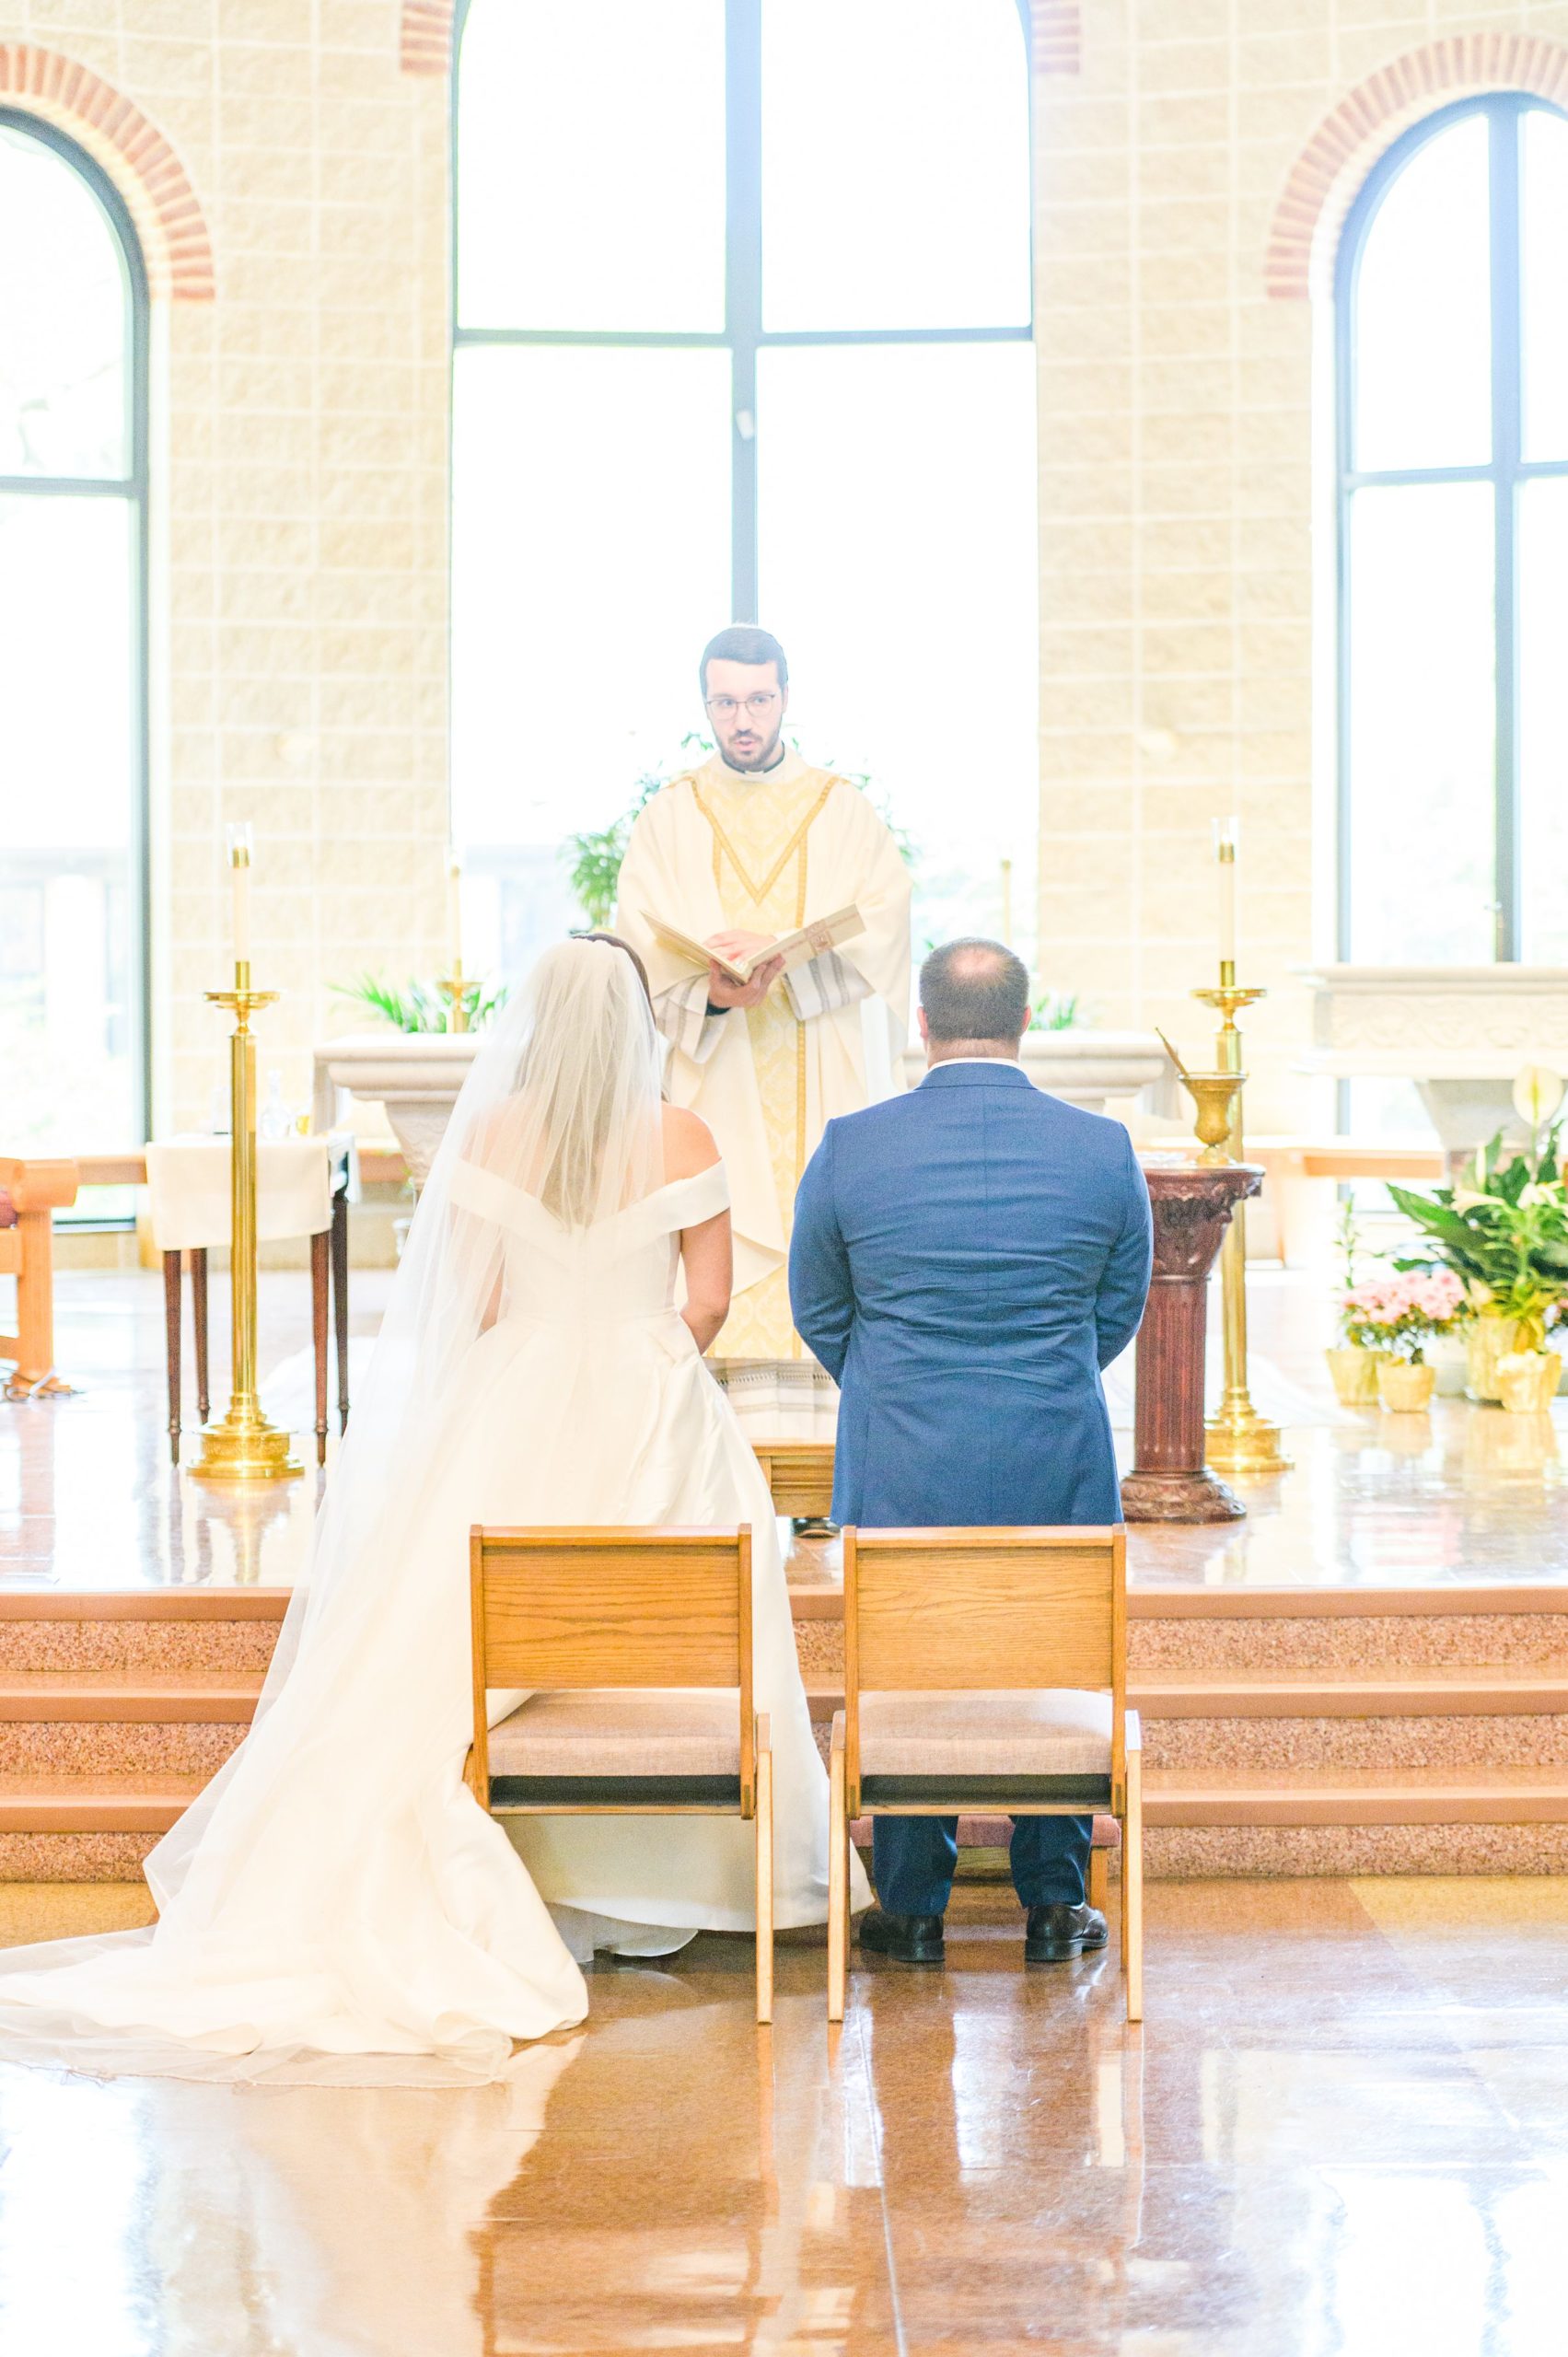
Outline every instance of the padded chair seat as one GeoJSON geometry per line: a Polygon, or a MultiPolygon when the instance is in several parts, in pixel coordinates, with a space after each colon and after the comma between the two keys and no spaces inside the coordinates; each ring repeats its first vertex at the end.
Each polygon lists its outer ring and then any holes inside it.
{"type": "Polygon", "coordinates": [[[1111,1759],[1112,1705],[1109,1695],[1068,1689],[972,1690],[969,1691],[862,1692],[860,1699],[860,1763],[863,1797],[869,1803],[916,1803],[947,1794],[961,1798],[1093,1804],[1109,1799],[1111,1759]]]}
{"type": "Polygon", "coordinates": [[[725,1805],[738,1799],[740,1765],[738,1697],[733,1689],[601,1689],[535,1692],[489,1732],[492,1805],[537,1805],[552,1799],[581,1803],[633,1797],[638,1792],[679,1805],[725,1805]]]}

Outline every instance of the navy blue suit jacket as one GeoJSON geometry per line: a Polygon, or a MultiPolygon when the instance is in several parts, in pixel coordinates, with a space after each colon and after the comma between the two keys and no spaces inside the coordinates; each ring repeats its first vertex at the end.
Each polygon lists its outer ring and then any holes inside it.
{"type": "Polygon", "coordinates": [[[795,1321],[807,1345],[842,1387],[833,1502],[834,1519],[866,1527],[1107,1524],[1121,1520],[1119,1488],[1099,1372],[1137,1332],[1151,1275],[1152,1231],[1146,1188],[1125,1127],[1040,1092],[1016,1062],[990,1061],[937,1064],[915,1090],[830,1122],[803,1178],[796,1207],[789,1274],[795,1321]]]}

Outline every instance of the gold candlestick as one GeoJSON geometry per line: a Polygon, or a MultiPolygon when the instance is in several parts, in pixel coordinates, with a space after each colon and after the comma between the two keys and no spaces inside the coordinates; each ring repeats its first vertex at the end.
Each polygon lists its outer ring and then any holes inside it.
{"type": "Polygon", "coordinates": [[[289,1435],[273,1426],[261,1411],[256,1390],[257,1272],[256,1066],[254,1036],[249,1025],[251,1014],[275,1002],[278,993],[252,991],[249,959],[236,959],[234,990],[204,993],[209,1002],[233,1011],[236,1024],[231,1041],[231,1208],[232,1373],[230,1403],[226,1417],[203,1431],[202,1457],[192,1471],[198,1480],[233,1483],[270,1481],[297,1477],[304,1468],[289,1455],[289,1435]]]}
{"type": "Polygon", "coordinates": [[[448,976],[438,978],[437,987],[449,1003],[448,1028],[451,1035],[466,1035],[470,1028],[467,1003],[467,992],[470,986],[465,978],[460,957],[455,957],[452,961],[452,971],[448,976]]]}
{"type": "MultiPolygon", "coordinates": [[[[1288,1469],[1289,1461],[1281,1451],[1278,1428],[1259,1414],[1250,1400],[1249,1387],[1244,1210],[1237,1202],[1221,1251],[1225,1381],[1218,1414],[1206,1424],[1206,1458],[1212,1468],[1225,1473],[1268,1475],[1288,1469]]],[[[1222,1020],[1216,1039],[1215,1065],[1237,1081],[1230,1109],[1228,1158],[1238,1163],[1244,1159],[1241,1039],[1235,1015],[1267,995],[1261,988],[1237,988],[1234,960],[1221,959],[1219,988],[1194,991],[1195,998],[1220,1010],[1222,1020]]]]}

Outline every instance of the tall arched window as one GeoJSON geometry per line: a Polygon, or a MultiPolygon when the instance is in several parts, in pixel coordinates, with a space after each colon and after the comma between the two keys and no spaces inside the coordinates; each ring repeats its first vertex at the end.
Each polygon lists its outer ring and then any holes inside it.
{"type": "Polygon", "coordinates": [[[66,137],[28,115],[0,109],[0,633],[6,684],[0,717],[0,1067],[5,1073],[4,1143],[7,1149],[123,1147],[146,1134],[145,599],[146,469],[145,280],[136,239],[121,200],[94,163],[66,137]]]}
{"type": "Polygon", "coordinates": [[[1568,962],[1568,119],[1535,99],[1509,94],[1454,105],[1418,125],[1383,157],[1349,217],[1338,279],[1341,621],[1341,955],[1361,962],[1568,962]]]}
{"type": "Polygon", "coordinates": [[[1000,861],[1017,862],[1016,911],[1027,916],[1037,820],[1037,555],[1027,46],[1016,0],[471,0],[460,31],[457,91],[453,515],[453,821],[498,915],[481,953],[511,967],[568,914],[560,839],[620,816],[643,775],[669,772],[702,717],[694,666],[704,639],[730,620],[762,620],[786,644],[795,694],[789,726],[810,758],[869,776],[918,846],[927,930],[998,923],[1000,861]]]}

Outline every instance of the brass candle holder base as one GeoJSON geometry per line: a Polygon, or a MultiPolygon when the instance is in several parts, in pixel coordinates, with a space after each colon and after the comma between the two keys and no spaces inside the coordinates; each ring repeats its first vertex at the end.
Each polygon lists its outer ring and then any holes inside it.
{"type": "Polygon", "coordinates": [[[1218,1471],[1240,1475],[1268,1476],[1288,1470],[1291,1463],[1281,1448],[1279,1429],[1255,1411],[1244,1387],[1238,1399],[1223,1399],[1219,1412],[1205,1425],[1207,1462],[1218,1471]]]}
{"type": "Polygon", "coordinates": [[[303,1464],[290,1456],[291,1435],[272,1425],[257,1408],[244,1415],[235,1404],[221,1422],[203,1430],[201,1458],[192,1469],[194,1477],[205,1481],[243,1483],[287,1480],[303,1475],[303,1464]]]}

